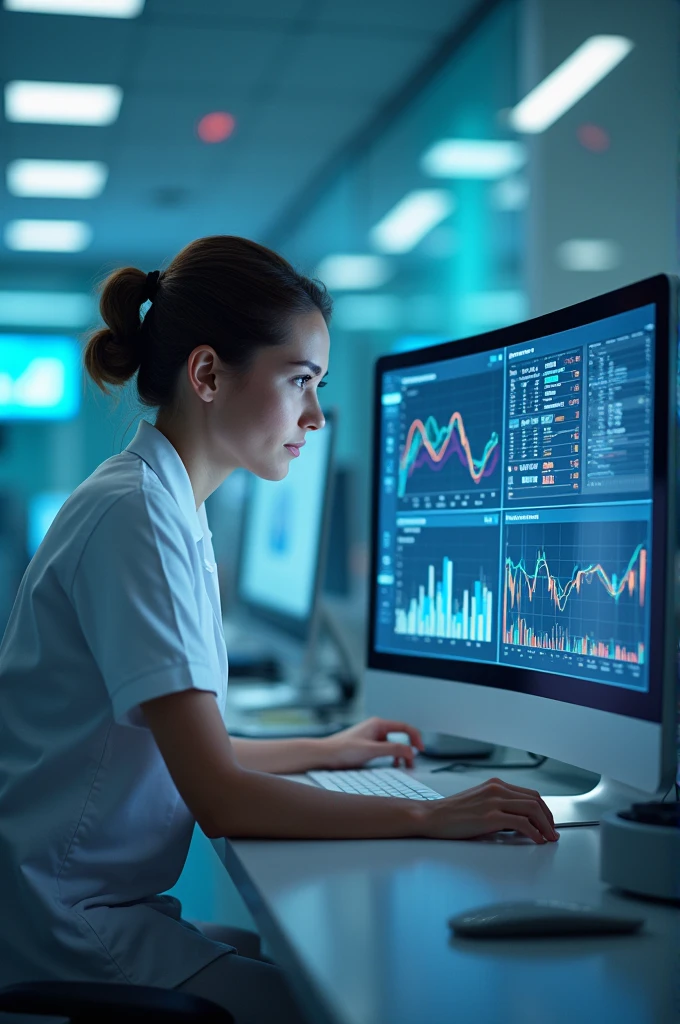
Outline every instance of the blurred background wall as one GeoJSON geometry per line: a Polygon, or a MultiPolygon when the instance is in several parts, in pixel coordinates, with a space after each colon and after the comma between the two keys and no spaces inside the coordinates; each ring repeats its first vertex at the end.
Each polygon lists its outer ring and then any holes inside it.
{"type": "MultiPolygon", "coordinates": [[[[205,234],[241,234],[278,249],[302,270],[324,280],[335,299],[329,386],[323,398],[339,410],[338,461],[353,477],[352,589],[362,595],[366,565],[372,364],[383,353],[490,330],[677,266],[678,0],[281,0],[4,0],[0,15],[0,51],[3,86],[0,272],[0,630],[5,624],[22,571],[58,504],[102,461],[128,444],[140,414],[132,389],[107,398],[85,381],[76,362],[87,330],[97,324],[96,288],[110,270],[129,263],[147,271],[163,267],[188,241],[205,234]],[[523,118],[522,100],[585,47],[592,60],[579,96],[558,112],[523,118]],[[74,87],[95,85],[99,90],[74,98],[74,87]]],[[[209,510],[228,608],[243,482],[236,473],[212,499],[209,510]]],[[[188,892],[190,914],[239,917],[221,881],[208,882],[188,892]]]]}

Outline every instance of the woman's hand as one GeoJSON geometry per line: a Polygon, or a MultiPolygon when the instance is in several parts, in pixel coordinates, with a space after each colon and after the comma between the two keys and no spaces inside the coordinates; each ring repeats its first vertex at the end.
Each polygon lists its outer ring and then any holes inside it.
{"type": "Polygon", "coordinates": [[[559,834],[555,831],[553,815],[537,791],[516,786],[493,777],[480,785],[453,796],[436,801],[428,801],[422,805],[422,816],[419,834],[429,838],[452,839],[465,839],[478,837],[502,830],[515,830],[538,844],[559,840],[559,834]]]}
{"type": "Polygon", "coordinates": [[[322,762],[317,767],[331,769],[356,768],[377,757],[392,756],[394,767],[399,767],[402,761],[406,767],[413,767],[414,757],[413,746],[420,750],[424,749],[420,731],[405,723],[374,717],[319,741],[319,748],[322,753],[322,762]],[[408,734],[411,744],[388,742],[387,734],[396,732],[408,734]]]}

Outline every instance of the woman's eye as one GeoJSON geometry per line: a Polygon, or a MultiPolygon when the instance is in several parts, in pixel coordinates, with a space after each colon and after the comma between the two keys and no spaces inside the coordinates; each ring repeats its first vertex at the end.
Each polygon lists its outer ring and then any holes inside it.
{"type": "MultiPolygon", "coordinates": [[[[301,390],[305,390],[305,385],[314,378],[310,375],[305,375],[294,378],[293,377],[293,381],[301,390]]],[[[325,387],[327,382],[321,380],[318,385],[318,388],[325,387]]]]}

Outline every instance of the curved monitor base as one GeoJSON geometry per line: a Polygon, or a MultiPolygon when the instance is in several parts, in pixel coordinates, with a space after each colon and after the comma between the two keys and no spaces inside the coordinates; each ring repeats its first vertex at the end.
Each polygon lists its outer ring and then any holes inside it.
{"type": "Polygon", "coordinates": [[[544,795],[543,799],[552,812],[557,828],[573,827],[599,824],[603,816],[606,812],[626,809],[635,803],[643,803],[651,801],[662,801],[667,795],[666,791],[653,794],[631,788],[603,776],[593,789],[585,793],[566,796],[562,795],[556,796],[544,795]]]}

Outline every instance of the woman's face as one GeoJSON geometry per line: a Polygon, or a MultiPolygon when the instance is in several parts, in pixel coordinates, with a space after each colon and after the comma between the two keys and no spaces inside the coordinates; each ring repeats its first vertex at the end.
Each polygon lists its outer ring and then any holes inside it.
{"type": "Polygon", "coordinates": [[[328,329],[320,312],[298,315],[293,321],[290,340],[286,345],[260,349],[245,377],[220,374],[220,385],[214,399],[215,409],[214,423],[217,429],[216,444],[219,449],[219,460],[226,467],[242,467],[266,480],[280,480],[286,476],[291,462],[298,457],[304,458],[303,446],[307,431],[323,428],[325,421],[319,403],[318,388],[324,386],[322,379],[327,373],[330,343],[328,329]]]}

